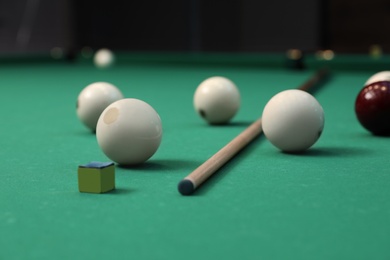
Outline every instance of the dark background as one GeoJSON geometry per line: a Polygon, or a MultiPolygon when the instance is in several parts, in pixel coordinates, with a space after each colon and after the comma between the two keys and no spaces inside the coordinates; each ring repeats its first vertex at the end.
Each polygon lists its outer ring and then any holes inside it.
{"type": "Polygon", "coordinates": [[[46,52],[56,46],[66,50],[79,50],[86,46],[95,49],[105,47],[117,50],[148,51],[209,51],[232,52],[278,52],[293,48],[297,48],[309,52],[321,49],[332,49],[337,52],[352,53],[367,53],[371,44],[380,44],[384,51],[390,51],[390,37],[388,31],[390,12],[390,1],[386,0],[303,0],[299,1],[283,0],[260,1],[256,0],[233,0],[219,1],[207,0],[131,1],[41,0],[0,0],[0,53],[46,52]]]}

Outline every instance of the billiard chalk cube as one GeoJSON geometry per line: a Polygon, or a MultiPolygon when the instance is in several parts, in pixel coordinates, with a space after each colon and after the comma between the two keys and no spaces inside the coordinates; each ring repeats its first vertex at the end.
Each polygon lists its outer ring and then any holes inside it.
{"type": "Polygon", "coordinates": [[[115,189],[115,167],[114,163],[110,162],[91,162],[84,165],[80,165],[78,168],[78,184],[80,192],[95,193],[104,193],[115,189]]]}

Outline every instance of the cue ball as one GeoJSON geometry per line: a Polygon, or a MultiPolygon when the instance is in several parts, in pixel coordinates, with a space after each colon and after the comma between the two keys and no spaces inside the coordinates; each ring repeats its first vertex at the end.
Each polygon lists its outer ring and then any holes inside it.
{"type": "Polygon", "coordinates": [[[106,82],[96,82],[89,85],[82,90],[79,95],[77,101],[77,106],[76,110],[78,117],[83,124],[93,131],[95,131],[96,127],[99,117],[105,108],[112,103],[116,101],[124,98],[122,93],[118,88],[111,84],[106,82]]]}
{"type": "Polygon", "coordinates": [[[386,136],[390,135],[390,81],[381,81],[379,82],[375,82],[364,87],[359,93],[356,99],[355,104],[355,112],[358,119],[361,125],[365,128],[371,132],[376,135],[382,135],[386,136]]]}
{"type": "Polygon", "coordinates": [[[276,147],[285,152],[301,152],[311,147],[319,138],[323,130],[324,124],[324,114],[323,109],[319,102],[310,94],[301,90],[293,89],[280,92],[271,98],[264,108],[262,116],[262,125],[263,131],[268,140],[276,147]]]}
{"type": "Polygon", "coordinates": [[[94,63],[96,67],[104,69],[105,68],[107,68],[113,65],[115,60],[115,57],[112,51],[108,49],[104,48],[105,49],[101,49],[96,52],[94,58],[94,63]]]}
{"type": "Polygon", "coordinates": [[[364,85],[365,86],[369,85],[375,82],[384,81],[390,81],[390,71],[382,71],[373,75],[368,79],[364,85]]]}
{"type": "Polygon", "coordinates": [[[232,81],[224,77],[216,76],[215,77],[211,77],[203,81],[197,88],[195,92],[193,101],[196,112],[205,120],[210,124],[223,124],[229,122],[238,111],[240,104],[240,94],[238,89],[232,81]]]}
{"type": "Polygon", "coordinates": [[[117,101],[108,106],[101,115],[97,124],[96,135],[99,146],[108,158],[117,163],[123,165],[134,165],[142,163],[149,159],[157,150],[160,144],[162,136],[162,127],[161,120],[158,114],[150,105],[143,101],[132,98],[128,98],[117,101]]]}

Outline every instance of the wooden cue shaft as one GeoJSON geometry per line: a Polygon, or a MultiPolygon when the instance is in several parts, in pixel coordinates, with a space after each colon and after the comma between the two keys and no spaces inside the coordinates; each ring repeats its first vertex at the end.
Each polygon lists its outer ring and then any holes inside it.
{"type": "MultiPolygon", "coordinates": [[[[179,182],[178,189],[182,195],[191,195],[196,189],[198,187],[227,162],[250,143],[254,139],[262,133],[262,120],[259,118],[247,128],[226,145],[181,181],[179,182]]],[[[308,91],[323,79],[329,72],[325,69],[321,69],[315,73],[312,77],[299,87],[298,89],[305,91],[308,91]]]]}

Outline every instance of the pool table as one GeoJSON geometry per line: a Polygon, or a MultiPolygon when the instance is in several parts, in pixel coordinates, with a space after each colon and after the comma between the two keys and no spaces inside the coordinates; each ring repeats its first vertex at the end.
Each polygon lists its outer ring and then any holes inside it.
{"type": "Polygon", "coordinates": [[[319,60],[314,56],[306,56],[305,69],[297,70],[287,68],[284,54],[158,53],[117,53],[116,65],[106,70],[94,68],[91,59],[81,57],[72,62],[39,56],[10,58],[6,57],[0,60],[1,115],[2,119],[0,145],[1,164],[0,183],[0,259],[273,259],[390,259],[390,138],[373,136],[360,126],[354,112],[354,101],[367,78],[377,71],[390,69],[390,57],[375,59],[362,55],[336,55],[332,61],[319,60]],[[163,138],[159,149],[149,161],[136,167],[122,167],[116,164],[116,190],[102,194],[82,193],[78,192],[77,167],[92,161],[110,162],[98,146],[95,135],[83,126],[77,118],[75,109],[77,96],[84,87],[95,81],[107,81],[119,87],[126,97],[138,98],[147,102],[159,113],[163,126],[163,138]],[[177,189],[178,182],[186,176],[261,116],[263,108],[271,97],[282,90],[300,87],[318,68],[325,66],[331,70],[331,77],[313,93],[325,110],[325,127],[321,137],[311,149],[301,154],[288,154],[280,152],[261,135],[218,171],[191,196],[182,196],[177,189]],[[209,126],[193,111],[193,95],[196,87],[204,78],[217,75],[228,77],[240,88],[241,108],[229,125],[209,126]]]}

